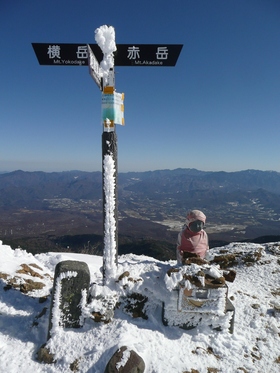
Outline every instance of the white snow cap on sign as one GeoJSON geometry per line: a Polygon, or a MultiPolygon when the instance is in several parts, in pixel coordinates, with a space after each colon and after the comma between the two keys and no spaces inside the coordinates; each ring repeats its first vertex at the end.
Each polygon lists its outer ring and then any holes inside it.
{"type": "Polygon", "coordinates": [[[114,64],[114,58],[113,53],[117,50],[115,42],[115,32],[114,27],[105,25],[101,26],[95,30],[95,39],[102,51],[104,56],[102,61],[101,61],[100,65],[102,69],[105,74],[109,71],[110,68],[113,68],[114,64]]]}

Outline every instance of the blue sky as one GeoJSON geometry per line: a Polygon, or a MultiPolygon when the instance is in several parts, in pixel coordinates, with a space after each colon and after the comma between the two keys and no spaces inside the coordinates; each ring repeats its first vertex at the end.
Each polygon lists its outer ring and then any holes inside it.
{"type": "Polygon", "coordinates": [[[0,171],[11,171],[19,169],[30,171],[63,171],[76,169],[88,171],[101,170],[102,159],[101,150],[101,93],[89,75],[87,67],[51,66],[40,66],[30,43],[95,43],[94,34],[95,29],[106,24],[114,26],[117,44],[184,44],[183,49],[175,67],[116,67],[116,91],[125,93],[125,127],[117,126],[118,144],[118,166],[120,172],[183,168],[193,168],[212,171],[235,171],[247,169],[274,170],[280,172],[279,152],[280,112],[280,0],[205,0],[143,1],[41,0],[0,0],[0,56],[1,60],[0,77],[0,171]]]}

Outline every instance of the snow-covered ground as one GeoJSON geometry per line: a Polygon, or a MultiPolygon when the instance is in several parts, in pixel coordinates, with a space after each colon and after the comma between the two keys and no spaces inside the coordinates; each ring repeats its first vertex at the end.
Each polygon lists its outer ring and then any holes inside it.
{"type": "Polygon", "coordinates": [[[206,325],[187,331],[174,326],[164,326],[161,319],[162,300],[168,293],[165,284],[166,272],[176,265],[174,261],[162,262],[146,256],[127,255],[119,257],[116,278],[127,270],[135,282],[124,279],[116,284],[114,280],[104,288],[102,284],[102,257],[64,253],[53,253],[33,255],[21,249],[14,250],[0,242],[0,272],[5,279],[0,279],[0,371],[12,373],[28,372],[72,372],[74,368],[71,364],[76,362],[76,371],[88,373],[103,373],[107,363],[115,351],[122,346],[127,346],[139,354],[146,363],[146,373],[161,373],[172,372],[176,373],[191,372],[207,373],[212,372],[232,373],[237,372],[276,373],[280,372],[280,319],[275,309],[280,302],[280,243],[272,243],[263,245],[249,244],[231,244],[225,247],[211,250],[211,257],[225,250],[229,253],[249,253],[262,253],[258,261],[245,263],[242,259],[234,268],[237,273],[235,281],[228,284],[230,297],[236,309],[235,318],[234,333],[230,334],[227,329],[220,332],[213,330],[206,325]],[[50,350],[55,356],[56,362],[52,364],[39,363],[36,359],[36,352],[47,340],[50,299],[49,295],[53,285],[54,270],[57,263],[64,260],[74,260],[83,261],[88,264],[95,293],[103,292],[111,296],[123,292],[136,292],[148,297],[145,310],[148,319],[134,318],[121,307],[116,309],[114,317],[110,323],[96,322],[88,317],[81,329],[61,329],[56,331],[48,344],[50,350]],[[26,294],[17,289],[6,287],[9,278],[18,276],[17,283],[23,283],[27,278],[42,282],[45,287],[26,294]],[[26,272],[21,274],[17,273],[23,263],[28,265],[42,278],[31,276],[26,272]],[[43,296],[48,296],[46,301],[41,303],[43,296]]]}

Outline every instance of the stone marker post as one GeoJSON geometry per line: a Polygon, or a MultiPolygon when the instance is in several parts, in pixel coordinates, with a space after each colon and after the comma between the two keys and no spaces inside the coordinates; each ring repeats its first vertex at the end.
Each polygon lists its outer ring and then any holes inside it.
{"type": "Polygon", "coordinates": [[[50,338],[52,333],[57,327],[68,328],[77,328],[81,327],[83,323],[82,316],[82,310],[81,305],[84,296],[87,300],[90,283],[90,274],[88,266],[85,262],[67,260],[60,262],[56,265],[55,272],[54,283],[51,302],[49,322],[48,339],[50,338]]]}

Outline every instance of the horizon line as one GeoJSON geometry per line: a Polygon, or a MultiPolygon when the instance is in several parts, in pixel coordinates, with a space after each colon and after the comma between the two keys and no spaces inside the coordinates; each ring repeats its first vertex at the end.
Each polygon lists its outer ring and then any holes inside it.
{"type": "MultiPolygon", "coordinates": [[[[191,170],[206,173],[233,173],[250,171],[267,172],[271,172],[280,173],[279,171],[272,170],[250,169],[252,168],[246,169],[242,169],[234,171],[226,171],[222,170],[212,171],[208,170],[208,171],[195,168],[187,168],[180,167],[172,169],[168,168],[151,170],[137,171],[118,171],[118,174],[133,173],[144,173],[151,172],[168,171],[187,170],[191,170]]],[[[102,173],[102,171],[100,170],[91,171],[78,169],[68,170],[54,171],[32,170],[14,169],[16,170],[8,171],[0,171],[0,174],[4,174],[18,172],[34,173],[38,172],[47,173],[61,173],[74,172],[95,173],[102,173]]]]}

